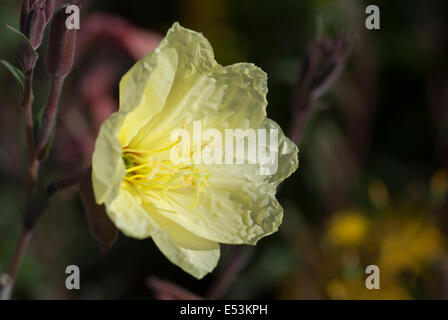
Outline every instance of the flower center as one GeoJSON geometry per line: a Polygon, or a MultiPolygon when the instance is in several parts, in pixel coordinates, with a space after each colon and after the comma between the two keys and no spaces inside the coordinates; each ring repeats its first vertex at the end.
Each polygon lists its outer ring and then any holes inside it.
{"type": "Polygon", "coordinates": [[[203,192],[203,187],[207,185],[207,181],[210,176],[209,173],[194,166],[194,164],[187,164],[183,163],[177,164],[173,163],[170,159],[161,159],[160,155],[164,152],[169,151],[179,144],[180,140],[164,148],[156,150],[134,149],[127,146],[123,148],[123,152],[122,157],[126,167],[126,175],[124,181],[138,190],[140,194],[147,192],[157,191],[161,192],[162,199],[171,190],[186,188],[194,188],[194,198],[190,208],[194,209],[197,205],[199,201],[200,193],[203,192]]]}

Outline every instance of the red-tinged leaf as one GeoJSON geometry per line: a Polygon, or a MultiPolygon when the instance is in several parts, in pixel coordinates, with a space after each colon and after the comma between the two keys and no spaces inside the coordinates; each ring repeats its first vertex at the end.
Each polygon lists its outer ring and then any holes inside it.
{"type": "Polygon", "coordinates": [[[81,179],[80,186],[80,194],[84,207],[90,231],[95,240],[98,242],[101,252],[104,253],[108,251],[116,240],[118,236],[118,230],[110,219],[106,213],[105,206],[96,203],[93,191],[91,175],[92,170],[89,168],[81,179]]]}

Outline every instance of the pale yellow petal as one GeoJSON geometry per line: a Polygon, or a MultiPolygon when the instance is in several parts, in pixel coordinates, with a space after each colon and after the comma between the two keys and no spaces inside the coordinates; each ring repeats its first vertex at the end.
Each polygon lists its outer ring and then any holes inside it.
{"type": "Polygon", "coordinates": [[[107,206],[107,213],[116,226],[127,236],[139,239],[151,237],[159,248],[170,261],[197,278],[201,278],[214,269],[219,259],[220,252],[218,243],[196,236],[179,225],[164,217],[150,206],[139,203],[135,194],[122,188],[118,197],[107,206]]]}
{"type": "Polygon", "coordinates": [[[278,129],[278,170],[270,175],[260,175],[260,164],[198,166],[211,174],[208,183],[200,194],[198,203],[192,210],[191,205],[194,200],[194,188],[186,188],[170,191],[162,198],[155,196],[150,199],[161,211],[165,210],[164,215],[197,235],[213,241],[232,244],[255,244],[259,239],[276,231],[282,222],[283,210],[275,198],[276,189],[280,183],[298,168],[298,150],[296,145],[284,135],[276,123],[268,119],[263,124],[263,128],[270,129],[278,129]]]}
{"type": "Polygon", "coordinates": [[[222,130],[226,128],[258,128],[266,116],[267,75],[253,64],[241,63],[223,67],[215,61],[212,48],[207,40],[202,34],[183,28],[176,23],[170,30],[166,38],[165,48],[171,48],[177,52],[177,68],[173,83],[162,112],[153,118],[142,128],[138,134],[130,143],[133,147],[146,148],[153,148],[170,137],[171,131],[185,126],[188,131],[193,121],[200,120],[204,128],[211,127],[222,130]]]}
{"type": "Polygon", "coordinates": [[[283,210],[273,195],[259,192],[256,187],[230,185],[218,188],[211,186],[206,195],[201,195],[199,203],[193,210],[190,206],[193,196],[178,192],[166,197],[166,203],[180,213],[176,215],[166,215],[171,219],[179,223],[192,232],[204,238],[222,243],[233,244],[249,244],[254,245],[261,238],[277,231],[283,217],[283,210]]]}
{"type": "MultiPolygon", "coordinates": [[[[274,121],[268,118],[263,122],[263,125],[259,128],[268,130],[273,129],[278,130],[278,136],[279,140],[278,145],[278,163],[277,170],[272,174],[264,176],[264,181],[267,183],[272,183],[277,185],[281,182],[287,178],[298,169],[299,163],[298,155],[299,151],[297,145],[285,135],[279,125],[274,121]]],[[[269,149],[270,147],[266,145],[264,146],[260,145],[259,147],[262,148],[269,149]]]]}
{"type": "Polygon", "coordinates": [[[172,240],[168,233],[162,230],[158,230],[152,237],[156,245],[171,262],[181,268],[186,272],[199,279],[203,278],[208,273],[212,271],[216,266],[220,256],[219,244],[215,243],[213,248],[200,250],[187,249],[178,245],[177,243],[172,240]]]}
{"type": "Polygon", "coordinates": [[[125,114],[121,113],[115,113],[105,120],[101,128],[95,144],[95,148],[92,159],[92,180],[95,197],[98,204],[106,203],[111,201],[118,196],[121,184],[125,175],[125,166],[122,157],[122,148],[118,138],[118,132],[124,120],[125,114]]]}
{"type": "Polygon", "coordinates": [[[170,219],[166,218],[165,214],[161,213],[153,204],[149,203],[143,203],[142,206],[144,209],[158,225],[158,228],[164,230],[169,236],[172,241],[177,245],[186,249],[195,250],[215,250],[217,247],[217,243],[200,237],[190,232],[186,229],[180,225],[170,219]]]}
{"type": "Polygon", "coordinates": [[[150,237],[153,233],[159,229],[159,226],[143,207],[136,196],[125,188],[121,188],[118,196],[112,201],[106,204],[106,212],[117,228],[126,235],[133,238],[142,239],[150,237]]]}
{"type": "Polygon", "coordinates": [[[158,48],[146,56],[135,65],[122,79],[120,83],[120,112],[124,112],[129,113],[120,131],[120,140],[123,146],[126,146],[139,130],[155,116],[161,111],[164,106],[172,85],[177,67],[177,52],[168,46],[165,39],[158,48]]]}

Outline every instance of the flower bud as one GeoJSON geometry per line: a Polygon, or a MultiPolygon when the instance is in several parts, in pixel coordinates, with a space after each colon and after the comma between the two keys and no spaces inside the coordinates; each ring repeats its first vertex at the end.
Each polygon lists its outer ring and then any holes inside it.
{"type": "Polygon", "coordinates": [[[33,48],[33,49],[37,49],[40,45],[42,39],[43,33],[46,23],[46,11],[44,6],[37,4],[29,11],[27,15],[24,23],[22,32],[29,40],[33,48]]]}
{"type": "Polygon", "coordinates": [[[24,32],[24,27],[28,16],[32,8],[34,8],[37,2],[41,0],[22,0],[20,15],[20,30],[23,34],[24,32]]]}
{"type": "Polygon", "coordinates": [[[27,73],[34,69],[38,57],[35,50],[40,46],[46,23],[46,18],[45,7],[44,5],[46,0],[24,0],[22,3],[20,23],[20,31],[28,40],[23,39],[20,44],[19,49],[19,55],[24,72],[27,73]]]}
{"type": "Polygon", "coordinates": [[[28,0],[22,0],[21,8],[20,13],[20,30],[23,34],[24,30],[24,26],[29,9],[28,11],[28,0]]]}
{"type": "Polygon", "coordinates": [[[76,34],[76,29],[67,29],[66,24],[66,20],[68,17],[66,13],[66,9],[67,5],[63,5],[55,14],[50,29],[50,37],[47,52],[47,70],[49,74],[55,77],[65,77],[70,71],[73,64],[76,34]]]}
{"type": "Polygon", "coordinates": [[[55,6],[55,0],[46,0],[45,11],[45,23],[47,24],[50,20],[53,14],[55,6]]]}
{"type": "Polygon", "coordinates": [[[20,16],[20,31],[28,37],[32,37],[34,42],[38,41],[40,43],[39,38],[41,38],[45,27],[51,18],[54,10],[55,4],[55,0],[23,0],[22,2],[20,16]]]}

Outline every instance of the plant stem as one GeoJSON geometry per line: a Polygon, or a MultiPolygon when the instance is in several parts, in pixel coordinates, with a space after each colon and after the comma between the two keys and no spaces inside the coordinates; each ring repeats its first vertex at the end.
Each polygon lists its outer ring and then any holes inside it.
{"type": "Polygon", "coordinates": [[[26,133],[27,142],[29,151],[29,155],[30,159],[33,157],[34,149],[33,121],[32,110],[32,91],[33,69],[25,73],[24,96],[24,100],[23,102],[25,119],[26,133]]]}
{"type": "MultiPolygon", "coordinates": [[[[25,222],[23,227],[14,252],[9,271],[9,281],[7,285],[3,287],[0,293],[0,300],[9,300],[11,296],[16,280],[19,269],[23,259],[23,257],[30,241],[34,227],[34,222],[29,227],[25,222]]],[[[73,174],[64,178],[49,184],[46,189],[46,192],[48,199],[55,195],[57,193],[78,184],[82,176],[86,171],[86,169],[81,169],[73,174]]],[[[25,219],[31,212],[27,212],[27,210],[31,210],[36,206],[26,206],[24,214],[25,219]]],[[[36,220],[37,220],[46,208],[45,206],[39,213],[36,220]]],[[[33,197],[29,197],[30,200],[33,197]]],[[[35,212],[31,213],[35,215],[35,212]]]]}
{"type": "Polygon", "coordinates": [[[29,243],[32,233],[30,229],[23,228],[20,235],[18,242],[16,246],[10,268],[9,273],[10,278],[8,284],[1,290],[0,295],[0,300],[9,300],[11,296],[12,292],[17,276],[24,255],[29,243]]]}
{"type": "Polygon", "coordinates": [[[57,114],[59,101],[64,81],[64,77],[52,77],[51,84],[51,88],[45,112],[43,119],[42,125],[39,131],[38,140],[37,153],[39,157],[43,152],[50,138],[55,122],[57,114]]]}
{"type": "Polygon", "coordinates": [[[72,174],[54,182],[50,183],[47,187],[47,193],[49,197],[51,197],[57,193],[61,191],[65,190],[80,183],[82,176],[87,172],[88,168],[84,168],[77,171],[72,174]]]}
{"type": "Polygon", "coordinates": [[[39,167],[39,162],[37,158],[34,138],[33,123],[32,100],[32,91],[33,75],[34,69],[29,69],[31,70],[25,72],[24,99],[23,105],[24,107],[25,123],[26,137],[28,149],[29,161],[29,168],[27,182],[27,195],[31,194],[37,179],[39,167]]]}
{"type": "MultiPolygon", "coordinates": [[[[26,189],[28,198],[32,193],[37,181],[39,168],[40,164],[37,156],[34,135],[33,123],[32,100],[32,90],[34,67],[33,67],[25,71],[24,82],[24,97],[23,104],[25,123],[25,129],[28,151],[29,161],[29,165],[26,183],[26,189]]],[[[30,240],[32,232],[28,229],[23,227],[17,243],[11,263],[9,271],[9,283],[0,290],[0,300],[9,300],[16,280],[17,274],[25,252],[30,240]]]]}
{"type": "Polygon", "coordinates": [[[227,292],[234,281],[241,271],[247,264],[251,257],[253,253],[251,248],[244,246],[232,248],[232,255],[228,264],[223,271],[218,279],[210,289],[206,296],[207,299],[222,299],[227,292]]]}
{"type": "Polygon", "coordinates": [[[32,192],[37,182],[39,169],[40,167],[40,163],[37,157],[37,153],[34,153],[32,159],[31,157],[28,171],[27,186],[27,193],[29,196],[32,192]]]}

